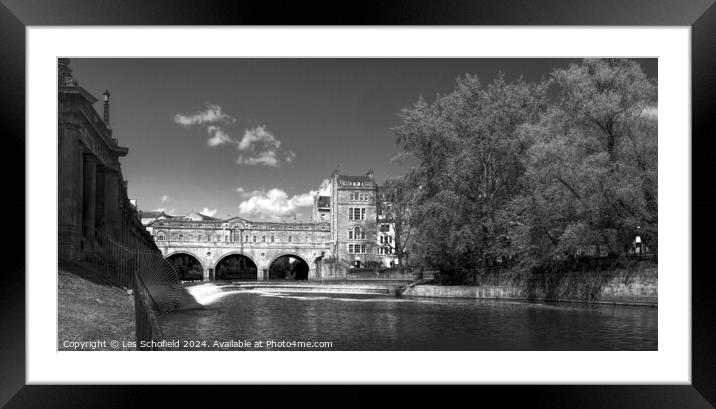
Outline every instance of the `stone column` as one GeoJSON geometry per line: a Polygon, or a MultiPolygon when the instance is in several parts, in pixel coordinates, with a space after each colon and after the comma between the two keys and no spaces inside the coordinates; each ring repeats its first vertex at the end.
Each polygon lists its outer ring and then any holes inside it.
{"type": "Polygon", "coordinates": [[[80,260],[82,228],[82,195],[83,183],[82,179],[83,155],[79,142],[79,125],[72,123],[60,123],[59,128],[58,169],[58,256],[63,259],[80,260]]]}
{"type": "Polygon", "coordinates": [[[118,201],[118,178],[116,172],[112,170],[108,170],[105,174],[105,201],[104,205],[105,209],[105,232],[116,237],[120,234],[120,222],[119,217],[120,211],[118,201]]]}
{"type": "Polygon", "coordinates": [[[106,236],[105,225],[105,168],[98,166],[96,176],[95,203],[95,237],[102,237],[106,236]]]}
{"type": "Polygon", "coordinates": [[[97,162],[95,157],[91,155],[84,155],[83,160],[84,169],[83,176],[83,217],[82,230],[85,241],[84,250],[90,250],[94,247],[95,243],[96,198],[97,194],[96,189],[96,184],[97,162]]]}

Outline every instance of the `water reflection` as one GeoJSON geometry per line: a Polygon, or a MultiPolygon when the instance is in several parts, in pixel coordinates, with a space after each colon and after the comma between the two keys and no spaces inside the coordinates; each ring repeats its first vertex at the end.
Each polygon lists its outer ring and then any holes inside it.
{"type": "Polygon", "coordinates": [[[238,340],[272,340],[329,341],[333,343],[331,350],[657,350],[657,308],[599,305],[535,303],[510,301],[404,298],[368,295],[328,295],[246,292],[239,291],[220,298],[204,310],[183,311],[162,316],[161,323],[166,337],[171,339],[238,340]]]}

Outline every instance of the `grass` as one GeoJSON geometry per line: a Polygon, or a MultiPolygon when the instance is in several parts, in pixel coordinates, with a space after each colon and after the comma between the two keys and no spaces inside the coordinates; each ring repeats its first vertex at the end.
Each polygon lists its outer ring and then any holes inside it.
{"type": "Polygon", "coordinates": [[[106,341],[106,347],[95,348],[99,350],[135,350],[128,344],[135,341],[135,330],[133,297],[126,291],[100,280],[90,280],[86,270],[77,274],[73,273],[71,267],[63,269],[61,265],[58,274],[58,350],[75,350],[75,348],[62,346],[64,341],[106,341]],[[111,348],[110,343],[113,339],[119,342],[119,348],[111,348]]]}

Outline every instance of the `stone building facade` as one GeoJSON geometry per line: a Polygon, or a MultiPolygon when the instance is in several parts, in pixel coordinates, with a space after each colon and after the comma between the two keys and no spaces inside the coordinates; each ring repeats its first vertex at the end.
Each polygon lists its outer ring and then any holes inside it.
{"type": "Polygon", "coordinates": [[[181,216],[172,216],[162,212],[142,212],[142,219],[164,256],[169,259],[188,255],[198,263],[193,268],[200,272],[203,279],[210,280],[220,276],[222,266],[230,256],[242,256],[240,262],[255,274],[255,279],[263,280],[270,278],[270,270],[279,263],[285,262],[285,255],[304,261],[308,267],[307,279],[312,280],[344,279],[351,268],[391,267],[396,259],[392,247],[394,232],[389,221],[381,213],[381,204],[378,195],[378,186],[371,171],[361,176],[342,175],[337,171],[331,175],[329,186],[314,197],[311,222],[278,222],[252,221],[237,217],[218,219],[194,212],[181,216]]]}
{"type": "Polygon", "coordinates": [[[188,255],[200,262],[203,279],[208,280],[214,279],[222,264],[230,256],[243,256],[256,272],[256,279],[264,280],[269,278],[269,269],[277,263],[285,256],[293,257],[304,261],[308,266],[308,279],[315,280],[320,279],[320,260],[331,255],[330,238],[330,225],[326,222],[273,222],[251,221],[238,217],[219,219],[193,212],[184,216],[168,216],[164,214],[156,220],[149,222],[146,227],[151,231],[156,244],[166,258],[171,258],[176,255],[188,255]]]}
{"type": "Polygon", "coordinates": [[[361,176],[345,175],[336,170],[331,176],[327,195],[317,195],[314,201],[313,220],[330,220],[333,252],[338,261],[346,263],[352,268],[371,267],[388,267],[395,264],[394,251],[391,247],[395,233],[390,222],[381,211],[382,206],[390,205],[381,200],[379,193],[380,189],[376,182],[372,170],[361,176]]]}
{"type": "Polygon", "coordinates": [[[113,136],[109,121],[109,92],[105,91],[103,117],[99,116],[92,105],[98,100],[78,84],[69,67],[70,59],[60,58],[58,62],[58,254],[61,259],[80,261],[103,249],[103,240],[109,237],[136,248],[156,250],[156,246],[140,221],[136,207],[127,197],[127,183],[123,178],[119,159],[127,155],[129,149],[121,146],[113,136]]]}

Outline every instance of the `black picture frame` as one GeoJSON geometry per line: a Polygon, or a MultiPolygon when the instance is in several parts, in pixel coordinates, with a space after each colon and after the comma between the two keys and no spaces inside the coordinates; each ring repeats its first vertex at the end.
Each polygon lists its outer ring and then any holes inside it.
{"type": "MultiPolygon", "coordinates": [[[[707,408],[716,406],[716,328],[713,272],[707,266],[712,243],[716,197],[711,178],[716,160],[710,148],[716,132],[713,100],[716,92],[716,7],[713,0],[554,0],[532,1],[507,0],[481,1],[457,0],[445,2],[423,0],[338,3],[329,4],[295,2],[279,5],[270,2],[161,0],[152,2],[137,0],[2,0],[0,7],[0,74],[2,145],[5,154],[0,163],[5,191],[2,203],[7,241],[0,285],[0,402],[9,407],[128,407],[150,404],[146,394],[160,396],[162,406],[187,406],[236,397],[236,387],[162,386],[91,386],[25,385],[25,245],[25,223],[27,217],[43,217],[25,213],[25,179],[20,177],[20,169],[25,169],[25,26],[62,25],[325,25],[586,25],[691,26],[692,33],[692,237],[692,269],[692,382],[688,385],[667,385],[475,386],[435,394],[424,385],[414,393],[391,390],[380,402],[406,402],[407,395],[416,395],[421,400],[437,396],[444,402],[460,399],[463,394],[474,402],[488,402],[496,397],[502,406],[589,408],[595,407],[707,408]]],[[[271,392],[272,404],[296,402],[296,393],[303,397],[325,395],[327,389],[314,387],[271,392]]],[[[352,387],[343,387],[339,392],[341,401],[370,402],[373,395],[352,387]]],[[[255,392],[264,397],[268,392],[260,386],[255,392]]],[[[685,274],[689,272],[664,272],[661,274],[685,274]]],[[[55,143],[49,135],[47,143],[55,143]]]]}

